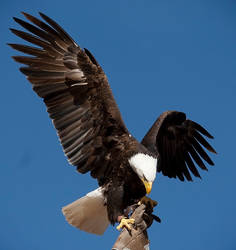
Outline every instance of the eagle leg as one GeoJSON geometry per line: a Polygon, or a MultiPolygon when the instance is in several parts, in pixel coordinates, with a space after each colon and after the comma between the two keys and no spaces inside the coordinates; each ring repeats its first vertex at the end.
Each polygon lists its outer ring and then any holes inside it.
{"type": "Polygon", "coordinates": [[[143,204],[147,206],[148,205],[150,205],[153,209],[156,205],[157,207],[158,202],[154,200],[153,200],[150,198],[146,196],[142,197],[138,204],[139,205],[143,204]]]}
{"type": "Polygon", "coordinates": [[[117,230],[119,230],[125,227],[126,229],[127,227],[127,230],[131,231],[131,226],[128,224],[134,224],[135,222],[135,220],[131,218],[129,219],[124,217],[120,220],[120,224],[117,226],[117,230]]]}

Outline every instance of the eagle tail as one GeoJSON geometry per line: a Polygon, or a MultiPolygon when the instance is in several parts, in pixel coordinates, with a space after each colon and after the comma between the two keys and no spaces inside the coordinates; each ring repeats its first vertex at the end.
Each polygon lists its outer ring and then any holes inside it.
{"type": "Polygon", "coordinates": [[[89,193],[85,196],[62,208],[62,211],[68,223],[72,225],[81,230],[91,233],[99,235],[103,234],[110,223],[108,219],[107,210],[106,206],[103,204],[105,203],[102,188],[99,188],[89,193]]]}

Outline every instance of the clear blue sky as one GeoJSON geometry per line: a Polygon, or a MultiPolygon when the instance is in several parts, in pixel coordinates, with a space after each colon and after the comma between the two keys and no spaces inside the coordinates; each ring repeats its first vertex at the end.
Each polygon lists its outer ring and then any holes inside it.
{"type": "Polygon", "coordinates": [[[236,173],[235,160],[236,89],[235,85],[236,75],[236,2],[232,0],[200,0],[196,1],[182,0],[116,0],[56,1],[2,0],[0,4],[1,98],[1,137],[0,141],[1,155],[0,194],[1,199],[0,218],[0,250],[58,250],[109,249],[118,235],[116,229],[112,227],[101,237],[84,233],[66,224],[60,208],[96,188],[96,181],[88,176],[79,175],[66,161],[54,129],[42,102],[33,92],[30,85],[18,70],[18,65],[9,57],[18,53],[4,45],[8,42],[15,43],[21,41],[8,31],[9,27],[19,27],[12,21],[12,16],[21,16],[19,11],[25,11],[36,15],[39,10],[57,20],[82,47],[86,47],[92,51],[107,74],[116,99],[128,128],[135,137],[140,140],[159,114],[166,110],[178,110],[186,112],[188,117],[204,125],[216,138],[212,143],[219,154],[211,157],[215,162],[215,167],[210,167],[208,173],[201,172],[203,179],[190,183],[183,183],[158,175],[151,196],[159,202],[156,212],[162,219],[162,224],[153,224],[149,231],[151,249],[172,250],[231,250],[236,249],[235,227],[236,223],[235,179],[236,173]]]}

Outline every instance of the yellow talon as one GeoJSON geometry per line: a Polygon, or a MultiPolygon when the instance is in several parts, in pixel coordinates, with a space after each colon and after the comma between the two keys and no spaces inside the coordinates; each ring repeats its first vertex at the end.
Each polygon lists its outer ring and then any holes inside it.
{"type": "Polygon", "coordinates": [[[157,206],[158,202],[157,204],[157,201],[153,200],[150,198],[146,196],[142,197],[138,204],[139,205],[143,204],[147,205],[150,204],[152,208],[156,206],[157,206]]]}
{"type": "Polygon", "coordinates": [[[117,230],[119,230],[123,228],[124,227],[126,227],[130,232],[131,230],[131,226],[128,224],[134,224],[135,222],[135,220],[131,218],[132,219],[128,219],[125,218],[121,219],[121,221],[119,225],[117,226],[117,230]]]}

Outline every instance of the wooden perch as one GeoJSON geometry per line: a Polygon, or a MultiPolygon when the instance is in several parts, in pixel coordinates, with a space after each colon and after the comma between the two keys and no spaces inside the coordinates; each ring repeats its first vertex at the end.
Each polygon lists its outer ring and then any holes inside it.
{"type": "Polygon", "coordinates": [[[142,204],[137,207],[136,208],[131,216],[131,218],[135,218],[135,224],[132,228],[130,233],[125,227],[122,231],[116,241],[112,249],[113,250],[149,250],[149,241],[147,232],[147,228],[150,227],[154,219],[160,222],[160,221],[159,217],[152,215],[153,210],[143,204],[142,204]]]}

